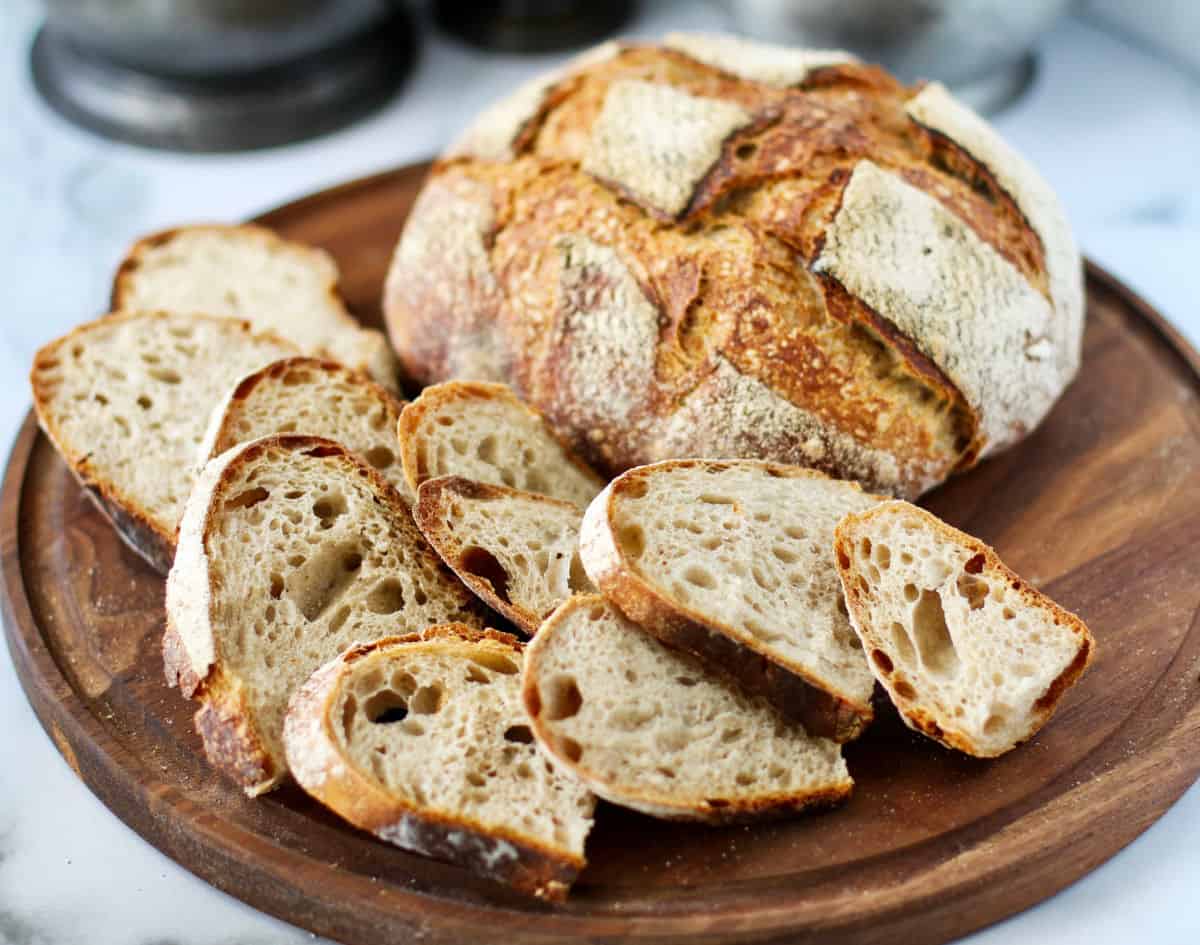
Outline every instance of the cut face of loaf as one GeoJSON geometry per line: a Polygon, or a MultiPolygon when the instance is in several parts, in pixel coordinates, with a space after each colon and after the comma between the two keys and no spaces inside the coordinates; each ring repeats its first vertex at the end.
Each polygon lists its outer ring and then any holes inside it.
{"type": "Polygon", "coordinates": [[[839,571],[853,623],[866,648],[873,671],[909,726],[949,746],[980,757],[999,756],[1032,736],[1050,717],[1061,697],[1086,668],[1095,646],[1086,625],[1011,572],[989,547],[909,503],[894,501],[846,518],[837,529],[836,548],[839,571]]]}
{"type": "Polygon", "coordinates": [[[201,225],[178,228],[142,238],[130,250],[118,269],[112,292],[113,310],[152,309],[246,319],[259,331],[270,331],[292,341],[306,354],[330,358],[369,375],[392,390],[397,388],[397,365],[386,339],[380,332],[363,329],[348,312],[337,290],[338,273],[333,259],[324,250],[284,239],[265,227],[246,225],[201,225]]]}
{"type": "Polygon", "coordinates": [[[395,428],[404,403],[364,375],[331,361],[300,357],[278,360],[242,378],[214,411],[201,450],[201,464],[239,443],[276,433],[300,433],[326,437],[341,443],[366,460],[407,498],[409,494],[399,457],[395,428]]]}
{"type": "Polygon", "coordinates": [[[722,676],[710,674],[694,659],[667,647],[638,628],[598,595],[577,595],[562,605],[545,623],[527,649],[522,691],[536,738],[561,769],[581,779],[596,794],[612,802],[663,818],[722,823],[787,813],[840,800],[848,795],[853,785],[836,742],[812,736],[722,676]]]}
{"type": "Polygon", "coordinates": [[[592,824],[593,796],[578,780],[559,774],[537,751],[520,698],[521,647],[514,638],[492,631],[477,632],[461,624],[430,628],[419,635],[354,646],[318,670],[292,699],[283,730],[288,762],[300,786],[351,823],[407,850],[452,862],[536,896],[561,901],[584,863],[584,844],[592,824]]]}
{"type": "Polygon", "coordinates": [[[449,475],[549,496],[585,507],[603,486],[603,481],[570,452],[541,415],[524,404],[505,385],[455,381],[428,387],[403,412],[398,429],[405,474],[414,493],[428,479],[449,475]]]}
{"type": "Polygon", "coordinates": [[[555,607],[575,592],[595,591],[578,557],[578,534],[582,510],[573,504],[530,493],[474,482],[458,477],[442,477],[422,483],[415,512],[416,523],[441,557],[478,596],[531,635],[555,607]]]}
{"type": "Polygon", "coordinates": [[[590,578],[627,616],[671,645],[687,650],[771,700],[782,712],[803,722],[811,732],[843,741],[857,737],[872,718],[871,699],[874,682],[844,609],[832,548],[834,527],[845,514],[865,510],[880,500],[851,483],[833,480],[810,470],[753,461],[676,460],[637,468],[617,478],[586,510],[581,533],[581,559],[590,578]]]}
{"type": "Polygon", "coordinates": [[[31,376],[34,405],[42,428],[82,484],[110,518],[124,540],[162,574],[168,570],[174,553],[176,528],[195,475],[197,455],[211,411],[238,378],[270,361],[296,353],[294,346],[276,336],[254,334],[247,323],[225,319],[151,312],[111,315],[82,326],[42,348],[35,356],[31,376]]]}
{"type": "Polygon", "coordinates": [[[366,642],[452,620],[478,625],[477,604],[425,543],[398,493],[376,471],[336,442],[315,437],[289,435],[264,438],[237,446],[207,463],[189,499],[180,530],[179,550],[167,581],[164,656],[168,681],[202,702],[195,721],[210,760],[237,780],[251,796],[278,785],[286,773],[281,737],[284,713],[291,694],[317,668],[355,642],[366,642]]]}

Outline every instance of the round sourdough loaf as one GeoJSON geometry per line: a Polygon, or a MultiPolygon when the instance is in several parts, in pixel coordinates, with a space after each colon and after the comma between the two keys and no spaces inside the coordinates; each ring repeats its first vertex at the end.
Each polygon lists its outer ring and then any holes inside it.
{"type": "Polygon", "coordinates": [[[1039,423],[1078,369],[1083,319],[1081,260],[1059,203],[1045,181],[982,120],[935,83],[913,90],[845,54],[786,49],[717,36],[672,35],[661,45],[607,44],[523,88],[482,114],[434,168],[410,215],[386,281],[384,305],[391,338],[411,379],[423,384],[453,377],[505,381],[547,416],[584,456],[608,473],[672,456],[753,457],[811,466],[898,495],[913,496],[1024,436],[1039,423]]]}

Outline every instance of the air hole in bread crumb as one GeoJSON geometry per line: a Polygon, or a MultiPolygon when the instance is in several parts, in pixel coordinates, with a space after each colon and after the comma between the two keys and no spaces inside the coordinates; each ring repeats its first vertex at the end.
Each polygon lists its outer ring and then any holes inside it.
{"type": "Polygon", "coordinates": [[[757,151],[757,144],[752,142],[747,142],[738,146],[735,150],[735,156],[740,160],[747,160],[753,157],[757,151]]]}
{"type": "Polygon", "coordinates": [[[878,568],[885,571],[890,568],[891,560],[891,555],[890,550],[887,545],[877,544],[874,549],[873,559],[878,568]]]}
{"type": "Polygon", "coordinates": [[[335,633],[340,630],[350,615],[351,611],[348,606],[343,606],[337,610],[329,621],[328,630],[331,633],[335,633]]]}
{"type": "Polygon", "coordinates": [[[409,709],[407,701],[403,695],[390,689],[383,689],[373,694],[364,704],[363,711],[369,721],[375,724],[387,724],[402,721],[408,716],[409,709]]]}
{"type": "Polygon", "coordinates": [[[731,497],[713,493],[701,493],[698,498],[700,502],[707,504],[732,506],[736,507],[737,503],[735,499],[731,497]]]}
{"type": "Polygon", "coordinates": [[[399,612],[404,608],[405,600],[402,587],[400,581],[395,578],[385,578],[376,585],[370,592],[365,601],[367,609],[373,613],[380,614],[391,614],[399,612]]]}
{"type": "Polygon", "coordinates": [[[969,574],[977,574],[982,571],[985,561],[985,557],[981,552],[971,557],[964,565],[964,571],[969,574]]]}
{"type": "Polygon", "coordinates": [[[914,584],[908,583],[903,587],[903,594],[906,600],[910,602],[914,602],[918,599],[919,595],[918,589],[914,584]]]}
{"type": "Polygon", "coordinates": [[[908,665],[913,665],[916,661],[916,653],[906,628],[900,622],[894,621],[890,624],[890,631],[893,647],[900,661],[908,665]]]}
{"type": "Polygon", "coordinates": [[[926,670],[936,675],[951,675],[958,671],[960,661],[947,626],[940,596],[936,591],[924,590],[913,610],[912,625],[914,640],[921,662],[926,670]]]}
{"type": "Polygon", "coordinates": [[[521,724],[511,726],[504,731],[503,736],[506,741],[521,744],[531,744],[533,741],[533,735],[529,726],[521,724]]]}
{"type": "Polygon", "coordinates": [[[620,484],[620,491],[625,498],[634,499],[640,499],[645,497],[648,491],[648,486],[644,480],[635,478],[620,484]]]}
{"type": "Polygon", "coordinates": [[[871,654],[873,660],[877,667],[886,675],[890,675],[894,671],[894,666],[891,660],[886,653],[878,649],[874,649],[871,654]]]}
{"type": "Polygon", "coordinates": [[[400,725],[400,730],[410,735],[419,736],[425,734],[425,727],[419,722],[411,718],[406,718],[400,725]]]}
{"type": "Polygon", "coordinates": [[[739,786],[746,787],[754,784],[757,780],[754,774],[747,772],[739,772],[734,779],[739,786]]]}
{"type": "Polygon", "coordinates": [[[841,548],[838,548],[837,553],[838,564],[841,569],[848,570],[850,566],[850,559],[841,548]]]}
{"type": "Polygon", "coordinates": [[[583,752],[582,746],[578,742],[571,738],[566,736],[560,736],[557,741],[559,750],[566,759],[572,763],[576,763],[581,759],[583,752]]]}
{"type": "Polygon", "coordinates": [[[386,469],[393,465],[395,458],[393,451],[383,446],[376,446],[368,450],[364,455],[368,462],[377,469],[386,469]]]}
{"type": "Polygon", "coordinates": [[[349,695],[344,701],[342,715],[342,728],[348,739],[349,737],[355,715],[357,711],[357,701],[353,695],[349,695]]]}
{"type": "Polygon", "coordinates": [[[956,588],[959,595],[968,601],[969,610],[977,610],[983,607],[988,595],[989,587],[986,582],[965,572],[959,575],[956,581],[956,588]]]}
{"type": "Polygon", "coordinates": [[[684,579],[694,586],[706,589],[714,589],[716,586],[716,581],[712,574],[706,569],[698,565],[692,565],[687,568],[683,575],[684,579]]]}
{"type": "Polygon", "coordinates": [[[161,382],[172,385],[176,385],[182,382],[182,377],[179,372],[171,368],[161,367],[151,367],[147,373],[152,377],[161,382]]]}
{"type": "Polygon", "coordinates": [[[482,684],[490,684],[492,678],[479,667],[475,665],[467,665],[467,681],[482,684]]]}
{"type": "Polygon", "coordinates": [[[489,465],[495,465],[497,442],[495,436],[489,435],[480,440],[476,448],[476,456],[483,462],[489,465]]]}
{"type": "Polygon", "coordinates": [[[545,717],[549,720],[557,721],[573,717],[579,712],[582,705],[582,696],[575,677],[565,674],[556,674],[545,681],[541,687],[541,700],[545,717]]]}
{"type": "Polygon", "coordinates": [[[426,715],[438,713],[444,699],[444,690],[439,684],[434,683],[418,688],[409,701],[409,707],[413,713],[426,715]]]}
{"type": "Polygon", "coordinates": [[[269,498],[270,493],[267,489],[260,487],[244,490],[226,501],[225,507],[233,509],[246,508],[251,508],[269,498]]]}
{"type": "Polygon", "coordinates": [[[905,551],[900,553],[900,559],[902,564],[907,566],[912,564],[914,560],[913,556],[909,552],[905,551]]]}
{"type": "Polygon", "coordinates": [[[140,407],[144,410],[149,410],[153,405],[152,401],[148,396],[144,395],[139,395],[136,401],[139,407],[140,407]]]}
{"type": "Polygon", "coordinates": [[[270,576],[270,581],[269,592],[272,599],[279,599],[282,594],[284,587],[284,581],[281,575],[273,572],[270,576]]]}
{"type": "Polygon", "coordinates": [[[897,695],[906,700],[913,700],[916,696],[916,691],[906,680],[897,680],[892,683],[897,695]]]}
{"type": "Polygon", "coordinates": [[[1007,723],[1007,718],[1005,714],[1001,712],[993,712],[986,718],[983,728],[983,732],[990,735],[998,733],[1007,723]]]}
{"type": "Polygon", "coordinates": [[[786,564],[791,564],[799,561],[799,556],[788,547],[781,545],[774,545],[771,550],[773,555],[779,560],[786,564]]]}
{"type": "Polygon", "coordinates": [[[710,807],[718,809],[728,807],[730,803],[728,800],[715,798],[705,798],[705,804],[710,807]]]}
{"type": "Polygon", "coordinates": [[[869,538],[863,537],[860,543],[860,551],[863,558],[869,558],[872,551],[872,544],[869,538]]]}
{"type": "Polygon", "coordinates": [[[455,421],[454,417],[447,415],[438,415],[436,421],[439,425],[448,427],[453,425],[455,421]]]}
{"type": "Polygon", "coordinates": [[[508,574],[495,556],[482,547],[472,546],[463,551],[458,562],[458,567],[467,573],[487,582],[500,600],[505,603],[510,603],[508,574]]]}
{"type": "Polygon", "coordinates": [[[518,778],[525,780],[530,780],[533,776],[532,770],[528,764],[523,762],[516,767],[515,772],[518,778]]]}
{"type": "Polygon", "coordinates": [[[1016,618],[1016,614],[1010,607],[1004,607],[1002,613],[1003,619],[1008,620],[1012,620],[1016,618]]]}
{"type": "Polygon", "coordinates": [[[485,777],[474,771],[469,771],[465,776],[468,783],[476,787],[485,787],[487,782],[485,777]]]}
{"type": "Polygon", "coordinates": [[[481,666],[503,675],[515,675],[519,670],[515,662],[503,655],[482,650],[471,656],[471,660],[481,666]]]}
{"type": "Polygon", "coordinates": [[[603,619],[605,615],[605,609],[601,606],[596,606],[591,609],[588,614],[589,620],[595,622],[603,619]]]}
{"type": "Polygon", "coordinates": [[[327,529],[331,527],[336,519],[347,511],[347,506],[345,497],[338,493],[331,493],[321,497],[314,503],[312,510],[319,520],[322,529],[327,529]]]}
{"type": "Polygon", "coordinates": [[[676,773],[673,769],[663,766],[658,766],[655,770],[662,776],[669,779],[676,779],[676,773]]]}
{"type": "Polygon", "coordinates": [[[617,542],[625,554],[632,558],[640,558],[646,550],[646,532],[642,531],[642,526],[637,524],[623,525],[617,533],[617,542]]]}
{"type": "Polygon", "coordinates": [[[734,742],[740,739],[743,734],[743,729],[736,727],[731,727],[723,730],[721,734],[721,741],[726,744],[734,742]]]}
{"type": "Polygon", "coordinates": [[[698,680],[687,676],[679,676],[674,680],[680,685],[686,687],[692,687],[698,684],[698,680]]]}
{"type": "Polygon", "coordinates": [[[575,551],[571,558],[568,574],[568,589],[572,592],[580,592],[592,590],[592,585],[582,564],[579,554],[575,551]]]}

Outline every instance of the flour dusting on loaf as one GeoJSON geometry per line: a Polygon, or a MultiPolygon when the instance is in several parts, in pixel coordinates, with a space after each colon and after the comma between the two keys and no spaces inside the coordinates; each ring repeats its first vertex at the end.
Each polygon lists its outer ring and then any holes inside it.
{"type": "Polygon", "coordinates": [[[793,86],[803,83],[812,71],[829,66],[857,62],[856,57],[846,51],[807,49],[764,43],[728,35],[680,32],[666,34],[663,45],[681,52],[695,59],[742,78],[782,87],[793,86]]]}

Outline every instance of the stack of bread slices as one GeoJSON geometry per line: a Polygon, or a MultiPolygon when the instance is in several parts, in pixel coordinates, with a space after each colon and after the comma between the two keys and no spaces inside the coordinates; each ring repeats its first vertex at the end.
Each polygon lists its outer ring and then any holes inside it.
{"type": "Polygon", "coordinates": [[[199,704],[194,721],[210,760],[252,796],[292,779],[347,821],[401,847],[455,862],[540,897],[561,900],[582,867],[596,797],[658,817],[716,823],[783,815],[844,800],[853,787],[840,747],[870,726],[877,683],[908,725],[953,749],[988,758],[1033,737],[1089,662],[1094,646],[1086,626],[1005,568],[992,550],[922,510],[806,469],[750,460],[682,459],[634,468],[607,483],[581,462],[545,419],[501,385],[453,381],[428,388],[405,405],[384,338],[356,326],[337,294],[331,258],[256,227],[193,227],[137,243],[117,275],[112,312],[40,350],[31,373],[35,406],[44,431],[127,543],[167,577],[164,659],[167,681],[199,704]]]}

